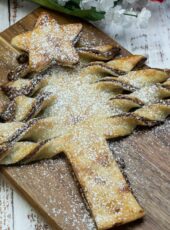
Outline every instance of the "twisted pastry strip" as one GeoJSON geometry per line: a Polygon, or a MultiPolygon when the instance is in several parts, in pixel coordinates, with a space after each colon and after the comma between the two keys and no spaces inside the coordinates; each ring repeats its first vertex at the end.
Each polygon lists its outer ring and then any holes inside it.
{"type": "MultiPolygon", "coordinates": [[[[111,45],[102,45],[104,46],[90,47],[77,47],[76,49],[79,54],[81,57],[82,58],[86,58],[98,60],[109,60],[115,57],[120,52],[120,48],[115,47],[111,45]]],[[[28,62],[28,58],[23,58],[22,59],[23,55],[22,53],[18,58],[18,61],[20,65],[16,68],[9,72],[8,76],[8,80],[10,81],[14,81],[20,78],[26,77],[29,72],[30,74],[30,70],[28,62]]]]}
{"type": "MultiPolygon", "coordinates": [[[[112,73],[113,75],[118,77],[118,79],[123,81],[125,83],[130,83],[130,85],[132,81],[134,87],[139,87],[141,83],[144,85],[146,81],[148,83],[150,78],[151,84],[158,82],[161,82],[165,81],[168,77],[168,75],[162,71],[150,69],[149,70],[147,69],[148,70],[135,71],[131,72],[123,77],[119,76],[119,74],[112,73]],[[136,80],[136,85],[135,83],[136,80]]],[[[4,88],[3,89],[6,93],[11,99],[15,97],[15,96],[24,95],[30,95],[33,93],[35,88],[41,81],[45,77],[49,70],[44,70],[40,75],[36,76],[30,81],[26,79],[20,79],[17,81],[11,82],[2,87],[4,88]]],[[[115,68],[120,69],[120,63],[124,63],[122,65],[124,66],[133,66],[133,67],[139,62],[145,58],[141,56],[130,56],[127,58],[121,58],[111,61],[115,63],[115,68]]],[[[96,73],[96,70],[94,66],[90,67],[92,68],[87,67],[84,72],[86,76],[87,72],[91,72],[93,73],[93,77],[95,77],[94,73],[96,73]]],[[[99,72],[101,73],[101,72],[105,71],[104,67],[101,67],[99,72]]],[[[128,71],[131,69],[128,67],[128,71]]]]}
{"type": "MultiPolygon", "coordinates": [[[[156,70],[152,70],[148,69],[143,71],[138,71],[132,72],[133,74],[129,73],[126,77],[126,81],[124,81],[128,83],[124,83],[121,77],[116,78],[116,79],[112,77],[106,77],[102,79],[101,80],[103,86],[105,82],[107,86],[111,83],[112,87],[116,88],[120,88],[133,91],[136,89],[127,82],[131,82],[134,86],[137,82],[140,87],[144,85],[149,85],[156,82],[161,82],[167,79],[168,75],[166,73],[156,70]],[[140,86],[139,84],[140,81],[140,86]]],[[[26,95],[34,93],[40,86],[40,82],[45,78],[48,76],[42,74],[39,76],[35,76],[31,81],[23,79],[21,79],[12,83],[4,87],[5,91],[7,88],[9,96],[12,95],[11,98],[18,94],[19,95],[25,94],[26,95]],[[25,85],[25,82],[27,85],[23,87],[23,80],[25,85]],[[21,84],[21,88],[19,88],[20,86],[21,84]]],[[[164,91],[165,97],[169,93],[166,89],[169,85],[169,81],[163,83],[164,88],[165,86],[165,90],[162,89],[160,95],[163,95],[163,91],[164,91]]],[[[149,88],[145,88],[145,92],[146,91],[145,95],[150,91],[149,88]]],[[[137,92],[136,93],[129,95],[133,97],[134,97],[137,92]]],[[[141,93],[139,91],[139,95],[143,93],[143,89],[142,88],[141,93]]],[[[155,92],[153,96],[156,96],[155,92]]],[[[45,73],[47,72],[46,70],[45,73]]],[[[163,96],[161,97],[164,98],[163,96]]]]}
{"type": "Polygon", "coordinates": [[[170,89],[166,87],[164,87],[165,82],[162,84],[159,83],[151,85],[150,86],[150,82],[148,86],[146,86],[135,90],[133,86],[129,84],[126,84],[121,81],[114,79],[109,80],[105,79],[104,81],[98,81],[97,84],[98,88],[101,89],[108,89],[113,90],[118,89],[120,88],[128,91],[133,93],[127,94],[118,94],[111,98],[110,99],[114,98],[121,99],[135,99],[141,102],[142,103],[153,103],[157,102],[162,99],[170,97],[170,89]]]}
{"type": "MultiPolygon", "coordinates": [[[[118,107],[120,111],[118,112],[121,113],[123,112],[121,111],[128,111],[132,108],[139,107],[141,106],[143,102],[142,102],[140,97],[136,98],[134,98],[134,95],[130,94],[132,95],[119,95],[116,97],[112,99],[113,105],[114,107],[118,107]],[[115,100],[118,99],[120,100],[115,100]]],[[[27,126],[27,125],[24,124],[22,128],[20,127],[19,131],[16,131],[20,134],[16,136],[15,131],[12,135],[10,132],[10,123],[5,123],[6,124],[1,124],[1,129],[3,132],[3,137],[5,137],[6,139],[7,135],[9,135],[7,139],[9,140],[3,140],[1,143],[1,144],[6,142],[7,143],[13,142],[13,140],[18,140],[18,137],[20,140],[20,136],[24,136],[23,133],[24,132],[28,129],[29,126],[30,129],[30,125],[27,126]],[[4,126],[5,129],[4,131],[2,126],[4,126]],[[5,131],[6,129],[7,133],[5,133],[5,131]],[[9,126],[7,125],[9,124],[9,126]]],[[[162,94],[159,95],[159,96],[163,95],[164,98],[165,94],[167,97],[169,94],[169,90],[162,88],[160,89],[166,91],[162,94]],[[166,94],[165,93],[168,93],[168,95],[166,94]]],[[[15,127],[11,126],[12,128],[12,132],[16,130],[14,129],[17,124],[17,128],[19,124],[20,123],[12,123],[14,126],[15,127]]],[[[1,146],[2,148],[2,152],[7,149],[7,145],[3,146],[1,146]]],[[[50,135],[45,137],[45,139],[52,137],[52,136],[51,132],[50,135]]],[[[156,106],[152,106],[155,112],[155,108],[160,107],[157,105],[156,106]]],[[[35,121],[36,124],[36,120],[34,120],[34,122],[32,124],[32,120],[30,123],[31,125],[34,124],[35,121]]],[[[160,108],[162,109],[166,108],[165,107],[165,105],[162,105],[164,106],[160,108]]],[[[43,133],[43,132],[39,130],[38,133],[43,133]]],[[[156,97],[158,96],[155,94],[153,95],[156,97]]],[[[49,119],[46,119],[46,123],[47,121],[49,119]]],[[[143,113],[143,110],[140,111],[143,113]]],[[[143,89],[142,87],[141,92],[143,89]]],[[[163,83],[166,84],[166,83],[167,82],[163,83]]],[[[149,119],[151,119],[150,116],[149,119]]],[[[54,123],[54,122],[55,121],[51,122],[54,123]]],[[[42,125],[39,126],[42,127],[42,125]]],[[[159,90],[158,92],[160,93],[159,90]]],[[[140,115],[139,113],[138,115],[140,115]]],[[[58,135],[60,135],[59,133],[58,135]]],[[[36,139],[35,141],[37,141],[36,139]]],[[[154,103],[154,100],[153,101],[154,103]]],[[[57,125],[58,127],[58,124],[57,125]]],[[[2,140],[2,137],[1,138],[2,140]]],[[[41,142],[41,139],[40,140],[41,142]]]]}
{"type": "MultiPolygon", "coordinates": [[[[117,77],[117,79],[113,77],[106,77],[102,79],[101,80],[101,75],[99,79],[102,81],[112,82],[117,80],[122,83],[127,84],[131,84],[134,88],[135,89],[143,87],[149,85],[166,81],[168,79],[168,75],[165,72],[153,69],[147,69],[143,70],[129,72],[127,75],[117,77]]],[[[8,83],[4,86],[2,88],[9,98],[11,99],[17,96],[22,95],[32,95],[41,85],[41,81],[45,78],[50,76],[50,73],[48,76],[47,74],[49,70],[46,70],[45,72],[39,75],[35,75],[32,80],[24,79],[20,79],[13,82],[8,83]]],[[[95,79],[91,79],[95,81],[96,81],[96,77],[93,73],[93,75],[95,79]]],[[[164,85],[165,87],[169,87],[169,82],[168,85],[164,85]]],[[[86,75],[87,73],[88,72],[84,71],[86,73],[82,73],[86,75]]]]}
{"type": "MultiPolygon", "coordinates": [[[[122,107],[121,110],[126,111],[127,108],[131,108],[128,106],[132,105],[132,100],[138,101],[139,105],[158,102],[162,99],[167,98],[170,96],[170,90],[166,87],[163,86],[167,84],[165,81],[163,84],[158,83],[154,84],[151,85],[152,81],[153,83],[158,82],[162,82],[162,78],[158,77],[152,80],[148,78],[146,78],[147,75],[142,77],[144,78],[142,80],[139,74],[139,76],[138,80],[136,77],[134,81],[131,81],[133,80],[127,78],[127,82],[131,82],[131,84],[127,83],[124,83],[124,81],[118,77],[118,78],[113,77],[109,77],[101,78],[103,79],[97,81],[99,88],[109,90],[107,89],[113,90],[121,88],[128,91],[133,92],[130,94],[119,94],[124,92],[122,91],[117,91],[117,95],[116,93],[115,96],[110,98],[111,102],[110,104],[114,107],[116,107],[115,100],[112,99],[117,99],[117,103],[119,106],[118,106],[119,108],[122,103],[122,107]],[[136,88],[132,85],[136,85],[136,80],[137,80],[139,88],[139,89],[136,88]],[[119,102],[120,99],[124,99],[123,104],[122,101],[119,102]],[[130,102],[129,100],[131,100],[131,104],[130,102]],[[140,85],[139,83],[140,80],[140,85]]],[[[166,79],[167,75],[163,75],[163,79],[166,79]]],[[[117,112],[119,113],[119,109],[117,112]]]]}
{"type": "Polygon", "coordinates": [[[12,81],[8,83],[7,84],[2,86],[2,89],[10,99],[14,99],[15,97],[23,95],[28,96],[26,95],[31,95],[36,92],[35,91],[39,89],[41,85],[40,84],[42,80],[50,76],[50,68],[43,71],[42,70],[41,74],[36,74],[33,78],[29,80],[30,79],[19,79],[15,81],[12,81]]]}
{"type": "MultiPolygon", "coordinates": [[[[163,99],[169,96],[169,90],[167,80],[168,76],[157,70],[152,70],[152,73],[156,74],[156,78],[151,80],[152,76],[150,70],[137,73],[127,76],[109,77],[102,78],[102,75],[98,76],[98,81],[93,79],[91,86],[102,91],[106,84],[111,84],[114,91],[127,93],[123,90],[127,90],[133,93],[127,94],[117,95],[108,102],[113,109],[119,109],[118,116],[110,116],[107,114],[99,113],[74,123],[64,123],[66,127],[59,123],[55,116],[53,117],[53,113],[49,114],[50,117],[32,119],[26,123],[20,122],[12,122],[0,124],[0,154],[1,164],[5,164],[26,163],[42,159],[50,158],[61,152],[65,152],[73,167],[75,173],[83,189],[99,229],[110,227],[117,224],[122,224],[138,218],[142,217],[144,213],[142,209],[136,201],[129,189],[119,169],[114,160],[113,156],[109,150],[105,139],[114,138],[129,135],[138,125],[147,126],[152,126],[165,119],[170,113],[170,104],[168,100],[161,101],[158,99],[163,99]],[[141,95],[147,93],[150,89],[151,93],[154,86],[158,89],[154,91],[152,100],[144,100],[141,95]],[[127,113],[131,108],[136,109],[134,112],[127,113]]],[[[12,83],[10,86],[16,86],[22,91],[21,96],[16,97],[12,96],[16,99],[24,97],[29,105],[33,105],[37,97],[37,92],[41,87],[40,95],[48,93],[48,89],[43,91],[42,86],[60,83],[47,77],[42,83],[43,78],[29,90],[23,91],[23,87],[20,83],[24,80],[28,85],[28,80],[22,79],[12,83]],[[23,96],[22,93],[33,96],[33,98],[23,96]]],[[[82,78],[82,84],[90,84],[86,79],[82,78]]],[[[34,110],[33,116],[40,110],[34,110]]],[[[112,95],[110,92],[106,98],[108,98],[112,95]]],[[[24,119],[28,116],[23,115],[24,119]]]]}
{"type": "Polygon", "coordinates": [[[163,87],[168,88],[166,89],[170,89],[170,77],[164,84],[163,82],[163,87]]]}
{"type": "MultiPolygon", "coordinates": [[[[158,102],[163,99],[169,98],[170,96],[170,89],[164,87],[164,83],[162,84],[157,83],[157,84],[150,86],[146,86],[135,92],[132,92],[134,93],[127,95],[130,97],[134,97],[140,100],[144,103],[146,104],[150,103],[154,103],[158,102]]],[[[165,83],[166,85],[166,82],[165,83]]]]}
{"type": "Polygon", "coordinates": [[[107,88],[109,89],[110,87],[113,91],[115,89],[119,89],[126,90],[132,92],[137,90],[137,88],[132,85],[128,83],[124,82],[117,78],[106,77],[101,79],[95,82],[100,84],[97,85],[100,87],[104,87],[105,89],[107,88]]]}
{"type": "Polygon", "coordinates": [[[28,63],[24,63],[22,64],[21,64],[14,69],[9,72],[7,77],[9,81],[14,81],[18,79],[18,78],[22,78],[24,77],[30,72],[28,63]]]}
{"type": "MultiPolygon", "coordinates": [[[[127,105],[130,108],[128,104],[130,99],[134,100],[134,98],[139,99],[138,102],[141,101],[146,102],[146,100],[152,101],[152,103],[157,101],[158,98],[161,99],[165,98],[169,96],[170,92],[167,88],[165,88],[160,85],[154,85],[150,86],[150,82],[149,80],[148,86],[145,87],[140,90],[133,92],[137,89],[131,85],[127,83],[125,83],[117,78],[109,77],[107,77],[100,80],[96,83],[99,88],[99,89],[111,87],[111,89],[115,91],[116,93],[116,89],[119,95],[119,93],[123,90],[127,90],[134,93],[131,94],[126,96],[126,99],[130,98],[127,102],[127,105]]],[[[20,121],[25,120],[25,121],[38,114],[38,112],[44,109],[44,100],[49,103],[46,103],[46,106],[50,105],[48,104],[55,98],[54,94],[49,97],[49,95],[46,95],[47,91],[44,96],[45,96],[42,102],[42,98],[41,94],[36,98],[38,99],[21,96],[17,96],[14,100],[12,100],[6,108],[6,110],[1,114],[1,118],[4,120],[9,121],[15,120],[20,121]],[[30,114],[30,110],[34,111],[31,116],[30,114]],[[15,114],[15,113],[18,109],[19,112],[15,114]],[[23,115],[19,113],[22,111],[23,115]]],[[[39,82],[34,78],[33,77],[33,81],[37,83],[33,85],[32,90],[34,90],[40,88],[39,82]]],[[[28,92],[24,86],[25,94],[30,91],[30,82],[27,88],[28,92]]],[[[118,95],[117,98],[118,99],[124,99],[118,95]]],[[[124,112],[126,108],[126,104],[121,104],[124,105],[124,112]]],[[[45,79],[39,77],[38,80],[41,79],[39,80],[45,79]]],[[[21,95],[22,95],[23,89],[21,89],[21,95]]],[[[46,82],[48,85],[48,78],[46,82]]],[[[167,84],[166,83],[165,81],[163,85],[167,84]]],[[[20,94],[19,90],[17,94],[20,94]]],[[[123,109],[123,106],[121,106],[121,109],[123,109]]],[[[158,78],[159,81],[163,81],[161,80],[158,78]]],[[[26,79],[19,80],[22,81],[26,79]]]]}
{"type": "Polygon", "coordinates": [[[42,110],[46,107],[50,105],[52,101],[56,98],[55,95],[52,94],[47,92],[42,92],[44,93],[40,93],[34,98],[27,97],[22,95],[23,96],[18,96],[8,104],[6,110],[2,113],[0,117],[5,121],[27,121],[32,118],[34,117],[42,110]]]}
{"type": "Polygon", "coordinates": [[[105,63],[103,62],[91,62],[85,66],[89,68],[89,70],[97,72],[102,72],[110,74],[116,76],[122,75],[126,73],[142,66],[146,60],[146,57],[139,55],[132,55],[128,56],[115,59],[105,63]]]}
{"type": "Polygon", "coordinates": [[[99,78],[99,81],[106,81],[111,82],[115,80],[113,79],[116,79],[122,82],[122,83],[126,83],[131,85],[137,89],[142,87],[154,84],[163,82],[167,80],[169,76],[165,72],[154,69],[143,69],[145,70],[132,71],[127,74],[122,76],[118,76],[117,78],[111,76],[107,76],[102,78],[99,78]]]}
{"type": "Polygon", "coordinates": [[[93,59],[97,60],[101,60],[105,61],[109,60],[113,58],[120,53],[120,48],[112,46],[113,45],[100,45],[102,46],[90,47],[77,47],[76,49],[78,52],[80,56],[80,57],[85,58],[93,59]]]}
{"type": "Polygon", "coordinates": [[[0,124],[2,133],[1,132],[0,141],[1,145],[0,146],[0,160],[4,158],[8,154],[7,150],[12,148],[11,147],[17,142],[24,132],[26,132],[35,121],[34,120],[30,120],[29,122],[23,125],[23,124],[19,122],[5,123],[0,124]]]}
{"type": "MultiPolygon", "coordinates": [[[[56,117],[46,117],[48,118],[40,119],[35,119],[31,120],[26,123],[17,122],[5,123],[1,123],[0,125],[2,133],[1,132],[1,136],[0,143],[2,148],[2,144],[13,142],[14,140],[18,141],[24,139],[30,139],[35,142],[40,141],[51,138],[51,137],[56,136],[60,136],[62,133],[58,123],[56,123],[55,118],[56,117]],[[15,130],[15,125],[19,129],[15,130]],[[47,129],[48,126],[51,129],[47,129]]],[[[129,101],[130,100],[126,101],[126,103],[124,99],[120,99],[119,101],[118,99],[119,105],[119,109],[120,109],[119,113],[122,113],[121,109],[122,107],[121,101],[125,106],[125,102],[127,105],[127,112],[130,108],[135,107],[140,107],[140,105],[132,100],[130,106],[129,101]]],[[[71,126],[67,128],[72,128],[72,124],[71,126]]]]}
{"type": "MultiPolygon", "coordinates": [[[[50,76],[50,70],[47,69],[40,74],[34,76],[31,80],[25,79],[20,79],[13,82],[10,82],[2,87],[2,88],[6,93],[11,100],[16,97],[23,95],[27,96],[27,95],[31,96],[32,95],[41,87],[41,83],[42,81],[50,76]]],[[[129,83],[129,85],[125,82],[121,81],[118,79],[112,79],[112,87],[114,86],[113,82],[114,80],[115,84],[114,90],[117,87],[119,93],[121,92],[123,88],[127,90],[132,89],[133,92],[136,88],[132,86],[129,83]]],[[[14,114],[15,109],[14,107],[15,103],[13,102],[11,102],[9,106],[6,106],[6,112],[0,116],[5,120],[11,120],[5,115],[8,114],[11,112],[11,117],[15,117],[13,116],[12,115],[12,111],[14,114]]],[[[134,56],[136,57],[134,58],[130,56],[130,57],[124,59],[123,63],[125,64],[125,62],[127,66],[132,64],[136,65],[136,60],[141,59],[141,57],[134,56]],[[135,59],[135,63],[134,61],[135,59]]],[[[117,61],[120,66],[120,63],[122,58],[118,59],[116,59],[116,63],[117,61]]],[[[47,85],[48,83],[48,78],[46,83],[47,85]]],[[[103,79],[103,81],[106,81],[106,79],[103,79]]],[[[21,119],[16,119],[19,120],[23,120],[21,119]]],[[[158,81],[159,83],[159,78],[158,81]]]]}
{"type": "MultiPolygon", "coordinates": [[[[104,133],[105,137],[110,138],[121,137],[130,134],[134,130],[137,125],[148,126],[152,126],[165,119],[170,113],[170,101],[168,100],[161,103],[151,104],[138,109],[134,112],[111,117],[110,118],[102,117],[95,118],[94,126],[95,130],[99,133],[104,133]]],[[[39,145],[34,145],[36,148],[40,145],[42,149],[45,144],[49,146],[50,150],[45,153],[45,152],[41,152],[41,154],[37,153],[40,158],[43,158],[48,155],[47,152],[49,153],[51,158],[51,154],[55,154],[55,153],[50,146],[49,141],[54,142],[55,136],[61,135],[60,130],[57,130],[59,124],[55,124],[55,117],[51,118],[39,119],[34,119],[25,124],[19,123],[13,122],[15,123],[9,123],[1,124],[1,129],[4,136],[1,136],[1,153],[9,147],[8,144],[12,142],[13,146],[17,141],[25,140],[29,140],[29,137],[32,137],[32,140],[40,142],[39,145]],[[53,123],[53,129],[48,131],[47,130],[53,123]],[[38,132],[40,135],[36,135],[38,132]],[[52,151],[50,155],[50,151],[52,151]]],[[[37,160],[35,149],[33,154],[29,153],[30,156],[34,155],[35,156],[28,161],[37,160]]],[[[8,157],[3,159],[1,163],[5,164],[5,159],[9,159],[8,157]]],[[[72,131],[72,125],[68,131],[68,133],[72,131]]],[[[9,156],[11,152],[10,148],[7,154],[9,156]]],[[[89,124],[93,118],[86,121],[88,122],[89,124]]],[[[17,152],[15,153],[12,149],[13,155],[18,154],[17,152]]],[[[28,145],[32,148],[30,141],[28,145]]],[[[79,125],[83,125],[84,122],[87,123],[84,121],[79,125]]],[[[22,148],[22,144],[20,144],[20,148],[22,148]]],[[[11,165],[14,162],[10,162],[11,165]]],[[[56,137],[58,139],[61,137],[56,137]]],[[[73,130],[74,133],[74,127],[73,130]]],[[[37,150],[40,151],[40,149],[37,150]]]]}
{"type": "Polygon", "coordinates": [[[11,101],[9,99],[2,90],[1,86],[0,88],[0,114],[6,109],[6,105],[11,101]]]}
{"type": "MultiPolygon", "coordinates": [[[[112,138],[129,135],[135,128],[138,125],[152,126],[158,123],[137,115],[128,113],[123,115],[105,118],[106,117],[93,117],[90,119],[79,123],[75,128],[70,130],[66,135],[49,139],[42,140],[38,143],[28,142],[29,141],[17,142],[8,152],[8,156],[1,161],[1,164],[13,164],[18,162],[27,163],[31,161],[38,160],[46,158],[50,158],[63,151],[66,153],[80,182],[92,211],[94,217],[98,227],[101,228],[110,227],[116,224],[122,224],[134,220],[143,216],[143,211],[134,198],[129,189],[120,171],[114,161],[113,156],[109,150],[108,147],[103,138],[112,138]],[[89,134],[88,142],[82,143],[82,141],[85,134],[86,139],[89,134]],[[92,137],[92,143],[90,140],[92,137]]],[[[156,110],[160,112],[156,115],[158,120],[162,119],[162,114],[167,115],[162,105],[156,110]]],[[[32,126],[33,130],[38,128],[40,129],[38,133],[42,133],[43,129],[41,125],[34,127],[34,123],[32,126]]],[[[166,108],[170,114],[170,106],[166,108]]],[[[144,113],[148,114],[148,108],[144,113]]]]}
{"type": "Polygon", "coordinates": [[[142,69],[144,70],[132,71],[127,74],[128,75],[120,76],[120,79],[131,84],[135,87],[140,88],[145,86],[154,84],[159,82],[160,83],[166,81],[168,78],[169,77],[167,73],[163,71],[161,71],[154,69],[142,69]]]}
{"type": "MultiPolygon", "coordinates": [[[[134,86],[137,81],[139,86],[148,85],[145,88],[126,96],[126,100],[118,95],[117,99],[124,99],[123,102],[117,102],[117,106],[114,99],[114,107],[118,108],[118,114],[122,111],[128,111],[127,107],[128,109],[139,106],[142,100],[141,95],[146,100],[149,96],[149,99],[158,97],[163,98],[169,96],[169,92],[165,81],[163,85],[167,88],[164,89],[160,86],[152,86],[150,89],[149,85],[153,82],[153,83],[157,82],[161,82],[167,78],[166,73],[156,70],[152,70],[148,69],[144,71],[137,71],[130,73],[122,79],[121,76],[117,78],[111,77],[106,77],[99,80],[97,82],[100,87],[106,87],[110,86],[115,90],[127,90],[132,92],[137,89],[128,82],[131,82],[134,86]],[[146,97],[149,91],[153,93],[152,98],[150,93],[148,97],[146,97]],[[134,98],[135,100],[139,99],[137,104],[133,102],[134,98]],[[153,89],[157,87],[157,94],[153,89]],[[130,103],[129,99],[133,100],[130,103]],[[124,83],[124,78],[126,79],[124,83]],[[154,73],[154,80],[153,78],[154,73]]],[[[44,108],[43,104],[44,100],[50,102],[51,100],[47,98],[42,100],[42,96],[36,99],[29,98],[21,96],[17,96],[22,94],[27,95],[33,94],[35,91],[39,89],[41,85],[41,81],[45,78],[47,78],[46,82],[48,85],[48,81],[47,75],[48,71],[46,70],[41,75],[35,76],[30,80],[24,79],[20,79],[14,82],[9,83],[8,85],[4,86],[4,89],[7,90],[7,94],[12,98],[16,96],[15,100],[10,102],[5,111],[1,114],[1,118],[3,118],[3,120],[10,121],[10,120],[25,121],[34,116],[38,114],[39,111],[44,108]],[[22,111],[25,113],[19,116],[18,114],[22,111]],[[14,113],[18,110],[19,111],[14,117],[14,113]],[[23,105],[27,103],[27,106],[23,105]],[[30,112],[31,109],[34,112],[30,112]]],[[[130,57],[130,62],[135,59],[130,57]]],[[[54,98],[51,94],[51,99],[54,98]]],[[[127,58],[124,59],[128,62],[127,58]]],[[[110,104],[113,106],[113,103],[110,104]]],[[[156,101],[151,102],[157,102],[156,101]]]]}

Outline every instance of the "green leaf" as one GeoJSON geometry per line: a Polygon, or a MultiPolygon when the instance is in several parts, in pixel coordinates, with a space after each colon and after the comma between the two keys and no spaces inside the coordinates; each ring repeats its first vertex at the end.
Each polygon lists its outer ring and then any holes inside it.
{"type": "Polygon", "coordinates": [[[65,13],[71,15],[86,19],[87,20],[97,21],[103,19],[105,13],[103,12],[97,12],[95,8],[94,8],[87,10],[81,10],[79,6],[80,0],[72,0],[68,2],[65,6],[62,6],[58,4],[57,0],[31,0],[41,5],[50,9],[65,13]]]}
{"type": "Polygon", "coordinates": [[[79,5],[81,1],[82,0],[72,0],[70,1],[74,2],[79,5]]]}

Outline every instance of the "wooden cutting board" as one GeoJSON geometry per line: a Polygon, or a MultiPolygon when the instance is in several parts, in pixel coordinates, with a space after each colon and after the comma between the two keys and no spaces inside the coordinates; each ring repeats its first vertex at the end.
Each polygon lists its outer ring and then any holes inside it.
{"type": "MultiPolygon", "coordinates": [[[[132,135],[123,139],[110,142],[110,146],[116,159],[120,162],[125,162],[125,171],[135,195],[146,212],[146,217],[142,220],[117,228],[127,230],[166,230],[170,229],[170,220],[169,216],[170,210],[170,146],[169,142],[170,138],[170,122],[168,119],[164,124],[154,128],[152,130],[148,129],[138,130],[132,135]]],[[[54,160],[50,160],[19,167],[20,166],[10,167],[2,167],[1,171],[4,175],[11,183],[41,214],[51,226],[53,229],[76,230],[90,230],[95,229],[93,220],[83,201],[79,187],[75,180],[70,166],[65,156],[61,155],[54,160]]],[[[9,43],[12,37],[22,32],[32,29],[37,18],[44,9],[39,8],[23,19],[0,34],[0,82],[5,82],[8,71],[16,64],[15,58],[18,54],[16,50],[11,47],[9,43]]],[[[82,37],[80,43],[85,44],[90,41],[92,45],[112,43],[120,47],[118,44],[106,35],[88,23],[82,21],[84,27],[82,37]]],[[[78,19],[50,11],[60,24],[81,21],[78,19]]],[[[129,52],[121,47],[121,54],[126,56],[129,52]]]]}

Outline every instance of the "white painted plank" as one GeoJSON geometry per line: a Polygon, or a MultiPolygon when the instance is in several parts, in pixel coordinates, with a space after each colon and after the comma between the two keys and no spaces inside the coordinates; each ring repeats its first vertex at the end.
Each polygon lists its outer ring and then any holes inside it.
{"type": "Polygon", "coordinates": [[[32,208],[31,207],[26,200],[19,195],[18,193],[14,192],[13,200],[14,210],[14,230],[31,230],[35,229],[40,230],[50,230],[49,226],[48,226],[42,218],[42,217],[39,216],[36,211],[32,208]]]}
{"type": "MultiPolygon", "coordinates": [[[[14,229],[18,230],[19,229],[25,230],[34,229],[47,229],[48,225],[44,223],[42,219],[26,201],[19,195],[15,192],[13,197],[14,209],[14,229]]],[[[29,13],[34,9],[38,6],[37,5],[26,1],[20,1],[22,0],[18,1],[11,1],[10,8],[10,23],[13,24],[29,13]]]]}
{"type": "MultiPolygon", "coordinates": [[[[34,210],[17,192],[13,191],[7,183],[1,178],[0,181],[0,230],[20,230],[43,229],[49,229],[48,226],[42,219],[34,210]]],[[[37,7],[37,5],[29,2],[23,1],[10,1],[9,8],[8,7],[8,1],[4,0],[4,1],[0,2],[0,10],[1,28],[0,26],[1,31],[14,23],[19,20],[30,12],[37,7]]]]}
{"type": "Polygon", "coordinates": [[[152,18],[150,23],[151,25],[149,29],[149,34],[151,38],[152,35],[152,39],[148,41],[149,43],[149,53],[151,65],[155,67],[157,66],[159,67],[170,68],[170,54],[169,56],[170,50],[170,41],[168,38],[168,30],[170,34],[170,17],[168,18],[169,13],[170,15],[170,5],[162,5],[158,8],[156,9],[154,5],[152,3],[151,10],[153,11],[154,17],[152,18]]]}
{"type": "MultiPolygon", "coordinates": [[[[13,195],[14,218],[13,227],[14,225],[14,230],[20,230],[43,229],[48,229],[48,226],[36,212],[17,192],[14,192],[13,195]]],[[[34,9],[38,6],[37,5],[27,1],[17,0],[19,1],[10,1],[10,24],[13,24],[29,13],[34,9]]]]}
{"type": "Polygon", "coordinates": [[[25,16],[38,7],[38,5],[32,2],[20,0],[10,0],[10,23],[13,24],[25,16]]]}
{"type": "Polygon", "coordinates": [[[0,3],[0,32],[2,31],[9,26],[9,20],[8,15],[9,17],[8,6],[8,1],[4,0],[1,0],[0,3]]]}
{"type": "Polygon", "coordinates": [[[2,177],[1,173],[0,175],[0,230],[14,230],[13,226],[14,220],[13,222],[14,218],[13,215],[14,211],[13,200],[13,191],[4,180],[2,177]]]}
{"type": "Polygon", "coordinates": [[[166,68],[170,68],[170,54],[169,56],[170,48],[170,19],[169,15],[170,9],[170,5],[166,4],[163,4],[159,6],[157,4],[153,3],[149,5],[149,7],[152,12],[152,16],[151,20],[150,20],[147,28],[142,29],[135,26],[130,28],[125,29],[123,35],[118,37],[117,40],[126,48],[133,53],[137,54],[141,54],[145,55],[149,57],[148,64],[152,67],[166,68]]]}

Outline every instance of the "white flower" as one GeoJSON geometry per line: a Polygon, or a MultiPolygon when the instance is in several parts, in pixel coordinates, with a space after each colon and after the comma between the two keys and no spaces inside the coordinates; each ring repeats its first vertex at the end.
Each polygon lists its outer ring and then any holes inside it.
{"type": "Polygon", "coordinates": [[[98,11],[102,11],[106,12],[114,6],[114,2],[118,1],[116,0],[106,0],[108,1],[104,0],[99,0],[97,1],[98,3],[96,7],[97,12],[98,11]]]}
{"type": "Polygon", "coordinates": [[[80,8],[83,9],[92,9],[90,8],[95,7],[96,9],[96,11],[102,11],[106,12],[115,5],[113,4],[119,0],[82,0],[80,3],[80,8]]]}
{"type": "MultiPolygon", "coordinates": [[[[128,27],[133,25],[135,26],[146,27],[148,23],[148,21],[151,16],[151,15],[150,11],[145,8],[143,8],[146,4],[149,1],[145,0],[123,0],[119,2],[117,1],[119,0],[81,0],[80,3],[80,8],[83,10],[88,10],[92,8],[93,7],[95,7],[98,12],[104,11],[105,13],[104,19],[101,20],[97,22],[93,23],[94,24],[99,27],[112,36],[116,36],[118,34],[123,36],[124,28],[128,28],[128,27]],[[115,3],[119,3],[116,5],[115,7],[115,3]]],[[[64,6],[69,0],[57,0],[60,5],[64,6]]]]}
{"type": "Polygon", "coordinates": [[[64,6],[66,3],[67,2],[70,0],[57,0],[58,4],[61,4],[59,5],[64,6]]]}
{"type": "Polygon", "coordinates": [[[124,0],[131,4],[132,4],[137,0],[124,0]]]}
{"type": "Polygon", "coordinates": [[[113,8],[113,7],[108,10],[105,14],[105,18],[102,20],[94,24],[97,26],[101,28],[107,33],[112,36],[116,36],[118,34],[122,34],[124,24],[127,23],[126,16],[124,15],[125,11],[120,5],[113,8]]]}
{"type": "Polygon", "coordinates": [[[121,24],[123,20],[123,18],[125,11],[121,6],[117,6],[113,8],[110,8],[105,14],[105,19],[106,23],[109,23],[113,21],[116,23],[121,24]]]}
{"type": "Polygon", "coordinates": [[[151,12],[145,8],[141,9],[143,10],[138,14],[137,21],[137,23],[140,27],[144,27],[143,28],[147,26],[148,22],[148,20],[149,20],[151,16],[151,12]]]}
{"type": "Polygon", "coordinates": [[[148,0],[123,0],[122,2],[122,6],[129,10],[130,9],[132,9],[136,11],[140,11],[148,2],[148,0]]]}
{"type": "Polygon", "coordinates": [[[97,7],[98,3],[96,0],[82,0],[80,3],[80,8],[86,10],[87,8],[87,10],[92,8],[93,7],[97,7]]]}

